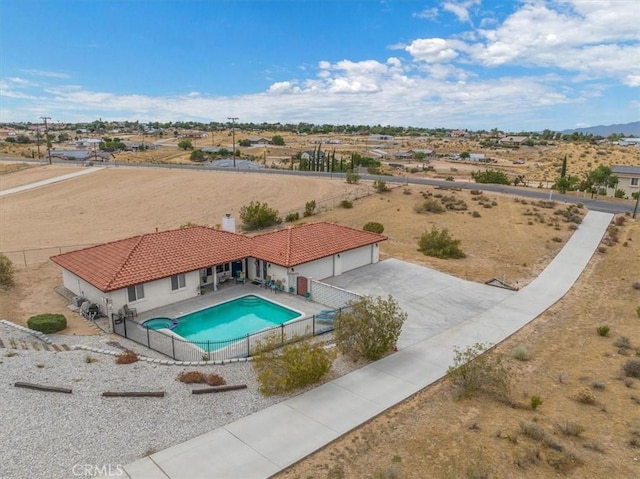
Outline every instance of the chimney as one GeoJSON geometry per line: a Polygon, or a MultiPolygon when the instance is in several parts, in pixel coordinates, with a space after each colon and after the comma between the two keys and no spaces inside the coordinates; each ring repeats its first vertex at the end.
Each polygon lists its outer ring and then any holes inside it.
{"type": "Polygon", "coordinates": [[[230,232],[236,232],[235,224],[235,220],[231,215],[230,213],[226,213],[224,217],[222,219],[222,230],[230,232]]]}

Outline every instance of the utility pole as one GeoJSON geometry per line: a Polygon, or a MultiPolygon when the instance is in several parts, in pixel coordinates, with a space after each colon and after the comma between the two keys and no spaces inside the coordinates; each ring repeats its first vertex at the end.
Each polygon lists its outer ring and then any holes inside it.
{"type": "Polygon", "coordinates": [[[49,164],[52,164],[50,149],[50,141],[48,135],[48,129],[47,120],[52,119],[49,117],[44,116],[40,118],[44,121],[45,129],[45,137],[47,148],[47,152],[48,160],[49,164]]]}
{"type": "Polygon", "coordinates": [[[235,169],[236,165],[236,153],[235,132],[235,121],[238,120],[238,117],[227,117],[229,118],[227,119],[232,121],[232,132],[233,152],[233,166],[235,169]]]}
{"type": "Polygon", "coordinates": [[[39,123],[36,127],[36,133],[37,147],[38,161],[40,158],[40,128],[39,123]]]}

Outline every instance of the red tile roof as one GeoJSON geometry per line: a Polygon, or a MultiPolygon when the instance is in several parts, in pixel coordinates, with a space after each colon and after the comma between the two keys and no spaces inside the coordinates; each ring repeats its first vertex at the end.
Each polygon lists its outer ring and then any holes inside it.
{"type": "Polygon", "coordinates": [[[247,256],[252,240],[247,236],[207,227],[198,226],[187,228],[143,235],[54,256],[51,260],[103,291],[107,292],[150,281],[241,259],[247,256]]]}
{"type": "Polygon", "coordinates": [[[385,236],[327,222],[319,222],[270,232],[255,236],[252,251],[253,256],[284,267],[290,267],[386,240],[385,236]]]}
{"type": "Polygon", "coordinates": [[[212,228],[199,226],[143,235],[54,256],[51,260],[104,292],[111,291],[220,264],[243,259],[251,256],[285,267],[290,267],[363,246],[386,240],[386,236],[329,223],[314,223],[261,234],[253,237],[212,228]]]}

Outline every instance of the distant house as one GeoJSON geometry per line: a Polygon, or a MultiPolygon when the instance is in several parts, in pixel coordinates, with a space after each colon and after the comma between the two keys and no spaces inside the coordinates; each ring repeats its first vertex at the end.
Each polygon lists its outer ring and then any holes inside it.
{"type": "Polygon", "coordinates": [[[452,130],[449,132],[449,136],[452,137],[458,138],[459,137],[464,137],[467,135],[467,131],[463,130],[452,130]]]}
{"type": "Polygon", "coordinates": [[[247,140],[250,144],[251,145],[266,145],[271,143],[271,140],[267,138],[261,137],[252,137],[247,139],[247,140]]]}
{"type": "MultiPolygon", "coordinates": [[[[305,296],[310,278],[321,280],[379,261],[379,243],[386,240],[385,236],[326,222],[312,223],[251,236],[233,232],[236,223],[231,218],[231,227],[227,230],[198,226],[141,235],[50,257],[52,261],[61,267],[64,286],[75,294],[99,305],[103,314],[114,312],[126,305],[133,306],[139,313],[200,295],[203,287],[208,285],[217,288],[218,283],[231,278],[245,278],[250,281],[264,282],[270,279],[281,283],[286,291],[305,296]]],[[[228,218],[223,218],[223,227],[229,227],[228,218]]]]}
{"type": "Polygon", "coordinates": [[[314,150],[308,150],[301,153],[300,158],[303,160],[310,160],[316,158],[320,158],[318,159],[324,160],[325,156],[325,152],[321,150],[320,151],[314,150]]]}
{"type": "Polygon", "coordinates": [[[429,149],[414,149],[409,151],[415,156],[424,154],[425,158],[432,158],[436,156],[436,154],[435,150],[429,149]]]}
{"type": "Polygon", "coordinates": [[[529,138],[530,137],[524,136],[506,136],[498,140],[501,145],[508,146],[520,146],[524,144],[529,138]]]}
{"type": "MultiPolygon", "coordinates": [[[[613,175],[619,179],[616,188],[624,191],[627,197],[631,198],[633,194],[637,194],[640,190],[640,166],[614,165],[611,169],[613,175]]],[[[611,190],[607,193],[616,193],[611,190]]]]}
{"type": "Polygon", "coordinates": [[[620,146],[635,146],[640,147],[640,138],[622,138],[616,143],[620,146]]]}
{"type": "Polygon", "coordinates": [[[388,141],[392,141],[396,138],[395,137],[390,135],[376,134],[371,134],[370,133],[369,138],[375,140],[388,141]]]}
{"type": "Polygon", "coordinates": [[[51,150],[50,154],[52,158],[58,158],[68,160],[85,161],[89,160],[102,161],[109,161],[112,157],[111,153],[99,151],[87,150],[84,149],[80,150],[51,150]]]}

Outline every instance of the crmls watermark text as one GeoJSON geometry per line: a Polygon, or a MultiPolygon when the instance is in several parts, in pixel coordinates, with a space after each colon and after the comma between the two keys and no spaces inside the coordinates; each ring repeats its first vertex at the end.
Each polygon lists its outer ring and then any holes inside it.
{"type": "Polygon", "coordinates": [[[72,473],[74,477],[83,477],[87,478],[96,477],[120,477],[125,475],[123,466],[119,464],[115,465],[109,464],[97,465],[99,464],[75,464],[72,468],[72,473]]]}

